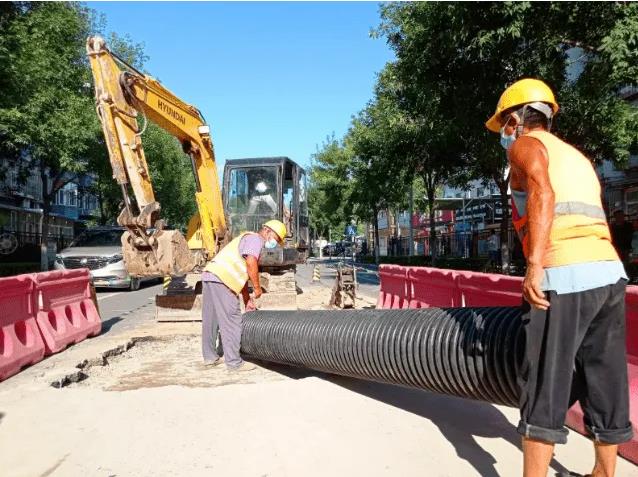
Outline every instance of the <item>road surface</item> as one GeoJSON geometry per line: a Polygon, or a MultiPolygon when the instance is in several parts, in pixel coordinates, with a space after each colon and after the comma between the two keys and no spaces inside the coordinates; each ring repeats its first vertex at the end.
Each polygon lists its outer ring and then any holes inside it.
{"type": "Polygon", "coordinates": [[[157,284],[157,282],[149,282],[141,285],[139,291],[134,291],[110,289],[97,289],[98,304],[103,325],[102,333],[114,333],[132,329],[148,318],[149,313],[142,313],[141,310],[153,312],[155,295],[162,293],[162,284],[157,284]]]}
{"type": "MultiPolygon", "coordinates": [[[[221,367],[211,369],[201,367],[200,323],[155,323],[152,298],[162,287],[154,285],[135,292],[100,291],[98,298],[106,328],[101,336],[84,341],[33,366],[0,383],[0,457],[2,477],[59,476],[206,476],[215,475],[287,477],[364,476],[492,477],[521,475],[520,439],[515,430],[519,412],[515,409],[392,386],[261,363],[258,369],[240,375],[229,373],[221,367]],[[82,377],[78,382],[61,380],[69,376],[82,377]]],[[[592,470],[592,445],[586,438],[571,432],[568,446],[558,446],[549,476],[578,476],[592,470]]],[[[299,267],[302,305],[331,289],[334,278],[334,262],[321,262],[321,281],[312,283],[313,262],[299,267]]],[[[376,299],[374,268],[360,267],[361,293],[376,299]]],[[[636,476],[636,467],[620,458],[616,477],[636,476]]]]}

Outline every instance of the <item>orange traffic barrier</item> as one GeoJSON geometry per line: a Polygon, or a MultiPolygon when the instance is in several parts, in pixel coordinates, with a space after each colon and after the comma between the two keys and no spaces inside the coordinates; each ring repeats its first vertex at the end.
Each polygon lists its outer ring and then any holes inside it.
{"type": "Polygon", "coordinates": [[[24,367],[42,360],[45,353],[45,347],[36,323],[36,304],[34,298],[34,283],[31,275],[19,275],[14,277],[0,278],[0,381],[19,372],[24,367]]]}
{"type": "Polygon", "coordinates": [[[90,277],[87,269],[77,269],[73,270],[61,270],[34,274],[35,290],[40,306],[37,316],[37,322],[44,341],[47,355],[55,353],[65,348],[70,344],[77,343],[90,336],[98,335],[101,330],[101,319],[91,296],[90,277]]]}
{"type": "Polygon", "coordinates": [[[456,278],[457,273],[453,270],[432,268],[428,267],[410,267],[408,270],[408,280],[409,284],[412,288],[411,298],[409,304],[409,308],[450,307],[458,307],[462,306],[462,301],[456,278]]]}
{"type": "Polygon", "coordinates": [[[410,302],[411,290],[407,278],[407,268],[395,265],[382,265],[379,267],[380,289],[376,308],[391,309],[408,308],[410,302]]]}

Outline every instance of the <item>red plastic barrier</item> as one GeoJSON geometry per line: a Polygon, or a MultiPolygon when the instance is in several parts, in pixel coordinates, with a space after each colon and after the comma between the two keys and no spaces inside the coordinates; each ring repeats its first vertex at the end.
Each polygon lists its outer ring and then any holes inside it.
{"type": "Polygon", "coordinates": [[[458,307],[462,306],[461,294],[457,284],[456,276],[456,272],[452,270],[432,268],[428,267],[410,267],[408,270],[408,281],[412,288],[412,295],[409,304],[409,308],[450,307],[458,307]]]}
{"type": "Polygon", "coordinates": [[[408,308],[411,295],[411,288],[409,285],[407,277],[407,268],[395,265],[382,265],[379,267],[380,289],[376,308],[391,309],[408,308]]]}
{"type": "Polygon", "coordinates": [[[36,285],[36,295],[39,296],[40,310],[37,315],[37,322],[44,341],[47,355],[55,353],[65,348],[70,344],[77,343],[90,336],[98,335],[101,330],[101,322],[99,314],[91,297],[89,273],[87,269],[78,269],[74,270],[63,270],[33,274],[36,285]]]}
{"type": "Polygon", "coordinates": [[[463,298],[463,306],[470,307],[507,306],[520,306],[522,302],[522,284],[523,278],[511,276],[465,271],[459,271],[457,275],[459,291],[463,298]]]}
{"type": "Polygon", "coordinates": [[[628,361],[638,365],[638,286],[628,286],[626,290],[626,341],[627,345],[628,361]]]}
{"type": "MultiPolygon", "coordinates": [[[[619,454],[631,462],[638,464],[638,366],[628,362],[628,374],[630,398],[630,417],[633,427],[634,436],[632,440],[626,443],[619,445],[619,454]]],[[[586,434],[583,420],[583,410],[577,402],[567,413],[566,424],[571,428],[582,434],[586,434]]]]}
{"type": "Polygon", "coordinates": [[[31,275],[19,275],[14,277],[0,278],[0,381],[19,372],[24,366],[36,363],[43,359],[45,347],[37,327],[34,294],[34,283],[31,275]]]}

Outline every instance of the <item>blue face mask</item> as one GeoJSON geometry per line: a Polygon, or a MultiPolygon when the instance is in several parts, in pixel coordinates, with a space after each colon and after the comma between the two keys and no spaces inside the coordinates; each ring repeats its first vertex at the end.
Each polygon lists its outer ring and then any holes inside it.
{"type": "Polygon", "coordinates": [[[272,239],[269,239],[265,242],[264,247],[267,249],[272,249],[276,248],[277,244],[277,242],[276,240],[271,238],[272,239]]]}
{"type": "Polygon", "coordinates": [[[507,151],[516,140],[516,134],[514,133],[511,135],[506,135],[504,130],[505,126],[500,129],[501,138],[500,136],[500,142],[502,146],[507,151]]]}

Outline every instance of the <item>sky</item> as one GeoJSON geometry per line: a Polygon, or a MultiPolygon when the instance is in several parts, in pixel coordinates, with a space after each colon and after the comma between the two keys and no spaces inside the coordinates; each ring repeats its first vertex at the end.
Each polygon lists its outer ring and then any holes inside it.
{"type": "Polygon", "coordinates": [[[88,5],[105,16],[107,30],[130,36],[134,42],[143,44],[148,59],[144,69],[180,98],[200,109],[210,127],[219,167],[227,159],[248,157],[287,156],[307,167],[314,152],[330,136],[342,137],[349,127],[351,117],[363,108],[372,97],[377,74],[393,56],[384,39],[372,39],[369,32],[380,24],[379,4],[375,2],[322,2],[304,3],[248,2],[244,3],[164,2],[93,2],[88,5]]]}

